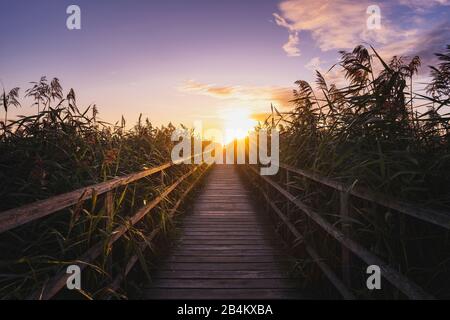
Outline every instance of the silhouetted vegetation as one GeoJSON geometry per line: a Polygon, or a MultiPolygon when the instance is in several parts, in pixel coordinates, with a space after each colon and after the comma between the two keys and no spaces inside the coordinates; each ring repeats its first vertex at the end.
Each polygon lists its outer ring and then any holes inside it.
{"type": "MultiPolygon", "coordinates": [[[[373,48],[359,46],[350,52],[340,51],[340,61],[325,74],[317,71],[316,83],[312,85],[305,81],[297,81],[293,101],[293,111],[282,114],[273,112],[272,120],[266,121],[265,126],[279,125],[281,129],[281,158],[283,162],[344,182],[351,186],[363,186],[375,191],[425,207],[446,210],[450,209],[450,145],[448,108],[450,104],[450,45],[445,53],[437,55],[440,64],[431,68],[431,82],[421,90],[413,87],[413,79],[420,69],[420,58],[393,57],[390,62],[384,61],[373,48]],[[340,84],[326,82],[326,76],[337,73],[341,78],[340,84]]],[[[425,289],[438,296],[450,298],[449,284],[449,234],[444,230],[379,207],[355,201],[352,208],[351,237],[362,243],[373,252],[419,283],[425,289]]],[[[330,221],[339,225],[339,195],[310,181],[298,178],[293,185],[299,198],[321,212],[330,221]]],[[[338,269],[340,250],[334,241],[299,213],[293,220],[305,232],[307,241],[314,243],[325,258],[338,269]]],[[[364,285],[363,264],[355,264],[355,293],[364,285]]],[[[367,289],[358,293],[367,297],[367,289]]]]}
{"type": "MultiPolygon", "coordinates": [[[[341,60],[328,73],[339,72],[347,84],[327,83],[325,75],[318,71],[315,86],[305,81],[297,81],[293,99],[293,111],[281,114],[274,107],[274,116],[262,126],[279,126],[281,133],[281,157],[283,162],[344,182],[351,186],[361,186],[423,206],[446,210],[450,207],[450,185],[449,118],[446,108],[450,107],[450,45],[445,53],[436,55],[441,63],[431,68],[431,81],[421,91],[414,87],[414,79],[422,66],[419,58],[395,57],[387,63],[374,50],[359,46],[351,52],[341,52],[341,60]]],[[[113,125],[99,121],[97,108],[93,105],[82,111],[78,108],[74,91],[64,94],[57,78],[49,82],[43,77],[24,93],[33,100],[38,114],[13,120],[8,119],[8,109],[19,106],[19,89],[2,90],[1,105],[5,112],[5,118],[0,124],[0,211],[154,166],[165,162],[170,158],[172,125],[156,128],[147,120],[139,119],[136,125],[128,130],[124,119],[113,125]]],[[[25,298],[41,287],[53,273],[78,258],[93,242],[106,240],[111,235],[104,229],[105,211],[95,197],[81,205],[1,235],[0,244],[0,298],[25,298]]],[[[448,232],[374,205],[354,201],[351,210],[351,237],[438,297],[450,297],[448,253],[450,249],[448,232]]],[[[126,223],[124,217],[165,188],[161,178],[168,184],[186,171],[186,166],[179,166],[164,177],[152,177],[117,190],[114,197],[116,224],[126,223]]],[[[169,199],[157,211],[136,227],[122,240],[115,265],[123,265],[133,253],[138,252],[146,275],[148,271],[138,244],[144,242],[155,227],[171,225],[165,214],[170,203],[169,199]]],[[[339,202],[339,194],[298,177],[291,186],[298,197],[336,224],[342,223],[336,211],[339,202]]],[[[305,241],[312,243],[334,268],[338,269],[340,247],[328,236],[298,212],[292,220],[304,233],[305,241]]],[[[81,292],[86,298],[102,298],[119,294],[108,289],[111,278],[105,266],[106,252],[99,261],[90,267],[85,291],[81,292]]],[[[361,297],[368,297],[367,290],[361,290],[364,280],[363,264],[355,261],[354,292],[361,297]]],[[[310,260],[299,260],[298,273],[309,274],[309,284],[313,284],[320,274],[311,268],[310,260]]],[[[387,297],[402,298],[401,294],[393,289],[387,297]]]]}
{"type": "MultiPolygon", "coordinates": [[[[127,129],[124,119],[113,125],[100,121],[95,104],[82,111],[78,108],[74,89],[65,94],[57,78],[49,82],[44,77],[25,92],[26,96],[32,98],[37,111],[35,115],[23,117],[13,121],[6,119],[0,125],[0,212],[52,196],[149,168],[168,162],[172,146],[171,135],[175,126],[154,127],[148,119],[141,119],[131,128],[127,129]]],[[[116,226],[127,223],[125,218],[151,200],[188,169],[184,164],[166,171],[163,175],[151,176],[114,191],[114,221],[112,226],[108,224],[102,197],[94,196],[92,200],[81,203],[70,210],[66,210],[15,229],[0,235],[0,298],[18,299],[27,297],[39,290],[56,271],[76,260],[91,246],[98,241],[107,241],[116,226]]],[[[149,273],[139,245],[147,241],[149,235],[157,226],[167,230],[171,224],[166,215],[173,202],[172,197],[164,202],[139,224],[131,228],[125,237],[115,246],[114,269],[117,274],[133,254],[139,253],[142,268],[149,273]]],[[[112,276],[105,267],[110,252],[106,252],[83,275],[83,295],[88,298],[111,296],[117,294],[108,289],[112,276]]],[[[12,106],[18,106],[19,88],[2,94],[2,105],[5,111],[12,106]]]]}

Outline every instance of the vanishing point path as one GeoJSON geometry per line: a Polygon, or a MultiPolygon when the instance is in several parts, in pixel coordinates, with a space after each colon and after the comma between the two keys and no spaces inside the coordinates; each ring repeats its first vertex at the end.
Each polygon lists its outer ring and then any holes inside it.
{"type": "Polygon", "coordinates": [[[259,210],[250,195],[250,189],[242,182],[236,166],[230,165],[215,165],[205,180],[203,189],[198,193],[191,210],[185,215],[180,224],[181,235],[175,245],[156,270],[152,286],[146,290],[146,299],[297,299],[301,298],[296,280],[289,277],[289,258],[284,252],[282,244],[278,242],[273,225],[264,210],[259,210]]]}

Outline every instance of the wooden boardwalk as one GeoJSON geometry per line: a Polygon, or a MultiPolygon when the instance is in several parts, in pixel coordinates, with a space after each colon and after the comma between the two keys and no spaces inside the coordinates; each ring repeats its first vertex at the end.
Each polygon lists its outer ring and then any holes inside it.
{"type": "Polygon", "coordinates": [[[242,182],[235,166],[216,165],[206,178],[205,185],[196,199],[191,209],[180,223],[181,237],[169,254],[157,268],[152,286],[146,292],[146,299],[301,299],[296,281],[288,277],[288,257],[283,252],[283,247],[276,239],[273,227],[265,213],[257,210],[246,186],[242,182]]]}

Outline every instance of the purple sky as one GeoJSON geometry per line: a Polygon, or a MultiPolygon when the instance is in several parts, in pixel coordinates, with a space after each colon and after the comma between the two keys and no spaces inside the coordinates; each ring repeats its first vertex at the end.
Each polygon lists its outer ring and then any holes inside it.
{"type": "MultiPolygon", "coordinates": [[[[394,1],[308,0],[225,0],[175,0],[155,1],[133,0],[70,0],[0,0],[0,36],[2,40],[0,58],[0,80],[7,89],[16,86],[26,89],[29,81],[36,81],[43,75],[60,78],[66,90],[73,86],[83,107],[95,102],[99,106],[101,118],[114,123],[123,114],[131,123],[142,113],[158,124],[170,122],[190,124],[197,119],[208,119],[213,123],[225,109],[244,108],[256,114],[268,110],[271,102],[285,109],[294,81],[301,79],[312,80],[314,67],[326,71],[336,60],[338,50],[349,49],[362,42],[372,42],[385,56],[421,54],[427,62],[434,53],[450,43],[450,0],[398,0],[394,1]],[[66,7],[71,4],[78,4],[82,11],[82,30],[69,31],[66,27],[66,7]],[[366,25],[366,8],[374,4],[381,6],[382,30],[368,31],[366,25]]],[[[28,101],[24,101],[20,114],[31,113],[28,101]]]]}

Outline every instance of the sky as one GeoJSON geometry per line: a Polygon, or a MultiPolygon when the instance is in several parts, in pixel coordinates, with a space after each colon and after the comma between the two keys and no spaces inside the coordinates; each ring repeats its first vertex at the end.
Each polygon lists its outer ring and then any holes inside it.
{"type": "MultiPolygon", "coordinates": [[[[247,110],[255,119],[269,110],[271,102],[281,110],[290,109],[289,101],[296,80],[314,81],[314,70],[318,69],[326,73],[330,66],[337,62],[339,50],[350,50],[359,44],[372,44],[387,58],[393,55],[420,55],[423,60],[422,77],[426,76],[428,64],[433,63],[433,53],[441,51],[450,43],[450,0],[406,0],[374,1],[360,0],[167,0],[162,1],[138,0],[0,0],[0,77],[1,85],[8,89],[18,86],[22,88],[22,96],[30,81],[38,81],[41,76],[58,77],[66,91],[74,87],[80,107],[97,104],[102,120],[114,123],[123,115],[131,124],[142,114],[157,125],[172,123],[190,125],[197,120],[212,124],[217,123],[233,110],[247,110]],[[81,8],[81,30],[70,30],[66,27],[67,7],[74,4],[81,8]],[[367,8],[374,4],[380,8],[380,28],[372,30],[367,27],[367,8]]],[[[18,114],[29,114],[34,111],[30,101],[24,100],[18,114]]],[[[326,76],[332,80],[334,76],[331,71],[326,76]]]]}

